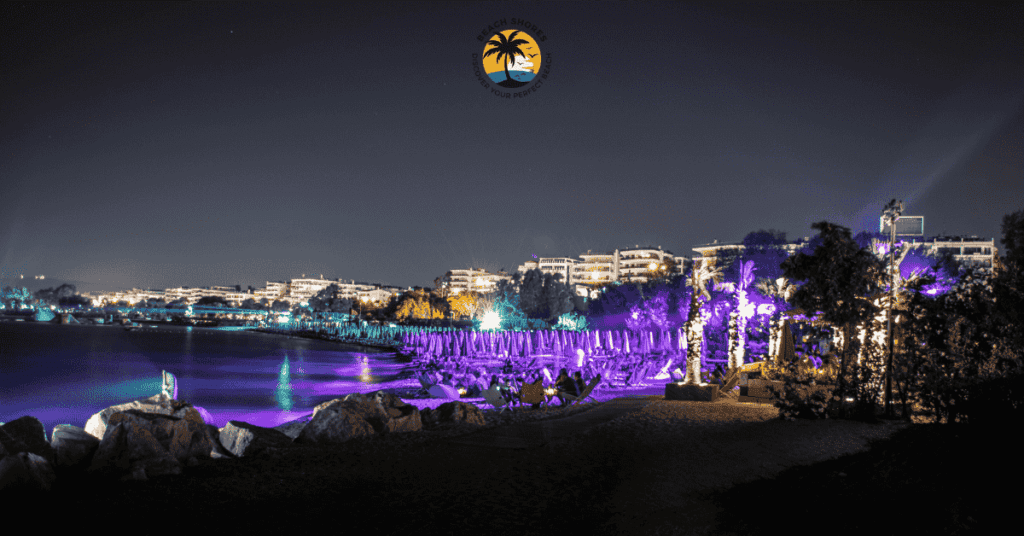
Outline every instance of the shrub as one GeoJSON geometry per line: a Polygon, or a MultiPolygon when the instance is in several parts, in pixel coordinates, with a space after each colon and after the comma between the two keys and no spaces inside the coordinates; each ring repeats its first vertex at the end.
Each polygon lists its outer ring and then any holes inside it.
{"type": "Polygon", "coordinates": [[[774,361],[762,367],[763,378],[783,382],[781,389],[773,385],[766,386],[775,399],[773,405],[779,409],[781,418],[786,420],[805,419],[817,419],[828,418],[828,405],[831,394],[831,389],[816,389],[817,386],[828,382],[828,378],[823,378],[822,374],[813,369],[809,371],[799,362],[793,362],[781,363],[774,361]]]}

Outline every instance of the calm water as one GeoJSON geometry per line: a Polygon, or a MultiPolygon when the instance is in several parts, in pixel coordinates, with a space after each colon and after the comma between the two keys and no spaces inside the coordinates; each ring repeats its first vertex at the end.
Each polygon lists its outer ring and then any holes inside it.
{"type": "Polygon", "coordinates": [[[221,331],[213,329],[163,326],[128,332],[118,326],[84,326],[0,321],[0,422],[7,422],[28,414],[41,419],[48,436],[55,425],[65,423],[83,427],[91,415],[109,406],[161,392],[161,370],[167,370],[177,377],[178,399],[206,409],[213,418],[210,423],[222,428],[229,420],[240,420],[268,428],[310,414],[317,404],[351,393],[418,385],[411,377],[411,366],[393,353],[312,340],[243,331],[221,331]]]}

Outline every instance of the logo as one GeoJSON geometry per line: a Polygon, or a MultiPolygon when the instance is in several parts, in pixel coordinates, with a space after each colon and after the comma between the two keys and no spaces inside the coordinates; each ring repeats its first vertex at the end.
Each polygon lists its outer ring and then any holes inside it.
{"type": "Polygon", "coordinates": [[[550,73],[551,54],[542,52],[540,44],[548,38],[534,25],[525,20],[512,18],[512,25],[507,25],[505,19],[501,19],[485,29],[477,36],[477,40],[485,43],[481,52],[472,54],[474,73],[479,83],[497,97],[512,99],[523,98],[536,92],[547,79],[550,73]]]}

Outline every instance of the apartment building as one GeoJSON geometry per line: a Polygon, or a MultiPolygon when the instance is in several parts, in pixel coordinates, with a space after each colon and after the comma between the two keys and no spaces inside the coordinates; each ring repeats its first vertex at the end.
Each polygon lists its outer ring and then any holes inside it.
{"type": "Polygon", "coordinates": [[[449,291],[454,293],[467,292],[471,292],[488,293],[496,290],[498,282],[507,276],[503,277],[502,274],[493,274],[484,269],[471,267],[466,269],[454,269],[450,271],[451,275],[446,284],[449,291]]]}
{"type": "Polygon", "coordinates": [[[653,270],[665,270],[666,276],[682,273],[685,265],[690,262],[688,258],[676,255],[660,247],[635,245],[635,247],[607,252],[595,253],[591,250],[575,259],[566,257],[540,258],[535,261],[528,261],[518,267],[518,272],[525,272],[531,269],[538,268],[545,273],[559,274],[563,276],[562,281],[575,287],[577,293],[582,296],[592,296],[595,290],[612,282],[647,282],[647,275],[653,270]]]}

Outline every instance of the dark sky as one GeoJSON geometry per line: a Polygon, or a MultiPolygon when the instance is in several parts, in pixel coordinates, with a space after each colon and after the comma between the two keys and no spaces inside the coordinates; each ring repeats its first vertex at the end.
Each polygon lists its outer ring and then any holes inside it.
{"type": "Polygon", "coordinates": [[[925,215],[926,233],[970,234],[999,239],[1002,215],[1024,208],[1024,50],[1022,8],[947,4],[852,4],[504,3],[473,4],[154,4],[2,4],[0,146],[0,276],[45,274],[48,282],[71,281],[82,291],[237,284],[258,286],[307,274],[407,286],[427,285],[450,268],[513,269],[532,255],[558,256],[650,244],[690,257],[694,245],[741,240],[751,230],[776,228],[795,238],[812,234],[810,223],[824,219],[858,230],[876,229],[882,206],[892,197],[905,199],[905,215],[925,215]],[[548,38],[540,45],[551,74],[534,93],[520,99],[497,98],[477,82],[471,55],[484,50],[477,36],[496,20],[526,19],[548,38]]]}

